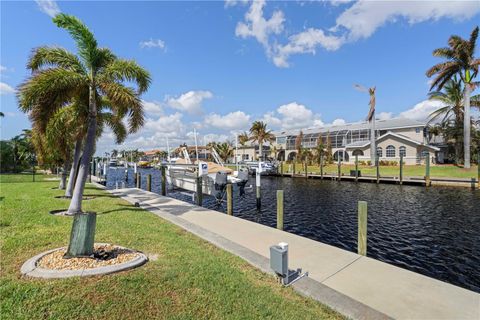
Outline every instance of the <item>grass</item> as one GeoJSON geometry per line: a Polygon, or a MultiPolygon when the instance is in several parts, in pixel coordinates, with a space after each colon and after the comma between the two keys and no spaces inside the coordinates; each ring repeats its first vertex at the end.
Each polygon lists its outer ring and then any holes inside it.
{"type": "MultiPolygon", "coordinates": [[[[478,167],[473,165],[470,169],[466,169],[452,165],[432,165],[430,168],[430,174],[431,178],[460,178],[465,179],[478,178],[478,167]]],[[[404,177],[423,177],[426,173],[426,169],[424,165],[404,165],[403,172],[404,177]]],[[[399,166],[380,166],[380,176],[399,176],[399,166]]],[[[363,176],[376,176],[376,168],[374,167],[363,165],[359,165],[359,169],[363,176]]],[[[324,173],[333,174],[338,174],[338,168],[337,164],[331,164],[324,167],[324,173]]],[[[341,169],[342,173],[346,175],[350,175],[350,170],[355,170],[355,165],[342,164],[341,169]]],[[[308,166],[308,172],[313,173],[320,173],[319,166],[308,166]]],[[[296,173],[304,173],[304,167],[298,162],[295,169],[296,173]]],[[[292,170],[293,166],[289,168],[290,164],[284,164],[284,172],[286,173],[292,170]]]]}
{"type": "Polygon", "coordinates": [[[281,319],[342,319],[342,316],[316,301],[301,296],[290,288],[284,288],[277,284],[274,278],[257,270],[238,257],[219,249],[172,224],[103,191],[87,186],[86,195],[95,195],[95,199],[84,202],[84,210],[94,210],[98,213],[96,241],[113,243],[140,250],[157,259],[153,259],[141,268],[108,276],[51,280],[36,280],[21,277],[19,270],[24,261],[45,250],[67,245],[72,218],[49,215],[49,210],[67,208],[68,200],[54,199],[55,195],[61,195],[63,191],[51,189],[59,182],[47,181],[0,184],[0,229],[1,233],[0,312],[2,319],[142,319],[150,318],[167,319],[253,319],[258,318],[281,319]]]}
{"type": "Polygon", "coordinates": [[[27,172],[25,173],[16,174],[4,173],[0,174],[0,183],[8,183],[29,182],[33,182],[33,179],[35,179],[35,182],[44,181],[47,179],[53,179],[57,177],[53,176],[49,176],[42,174],[36,173],[34,177],[31,172],[27,172]]]}

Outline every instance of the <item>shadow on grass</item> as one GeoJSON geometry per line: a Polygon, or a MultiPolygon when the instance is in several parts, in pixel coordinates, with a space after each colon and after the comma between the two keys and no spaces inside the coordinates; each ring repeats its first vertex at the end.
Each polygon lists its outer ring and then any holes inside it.
{"type": "Polygon", "coordinates": [[[104,211],[100,211],[96,213],[99,215],[100,215],[112,213],[122,211],[139,212],[144,212],[146,211],[141,208],[136,208],[132,206],[129,207],[131,208],[120,208],[104,211]]]}

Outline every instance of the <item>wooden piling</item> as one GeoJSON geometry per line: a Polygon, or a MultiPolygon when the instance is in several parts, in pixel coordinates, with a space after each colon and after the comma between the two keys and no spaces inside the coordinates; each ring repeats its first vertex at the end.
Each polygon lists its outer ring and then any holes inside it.
{"type": "Polygon", "coordinates": [[[376,174],[376,182],[377,184],[381,181],[379,181],[380,177],[379,164],[379,158],[377,155],[375,158],[376,174]]]}
{"type": "Polygon", "coordinates": [[[308,164],[306,160],[305,162],[305,166],[304,164],[305,170],[305,178],[308,178],[308,164]]]}
{"type": "Polygon", "coordinates": [[[284,195],[283,190],[277,190],[277,229],[282,230],[283,230],[283,223],[284,205],[284,195]]]}
{"type": "Polygon", "coordinates": [[[358,155],[359,154],[355,155],[355,181],[358,182],[358,155]]]}
{"type": "Polygon", "coordinates": [[[202,177],[200,176],[197,177],[196,186],[196,194],[197,204],[198,206],[202,206],[203,202],[203,198],[202,181],[202,177]]]}
{"type": "Polygon", "coordinates": [[[320,176],[323,181],[323,151],[320,156],[320,176]]]}
{"type": "Polygon", "coordinates": [[[430,153],[428,153],[426,157],[426,167],[425,184],[426,186],[430,186],[431,185],[430,174],[430,153]]]}
{"type": "Polygon", "coordinates": [[[283,175],[284,170],[283,165],[284,167],[284,163],[282,160],[280,163],[280,173],[283,178],[284,173],[283,175]]]}
{"type": "Polygon", "coordinates": [[[138,173],[136,175],[136,187],[140,189],[141,187],[141,175],[142,174],[138,173]]]}
{"type": "Polygon", "coordinates": [[[260,186],[257,186],[256,189],[256,206],[258,210],[261,208],[261,191],[260,186]]]}
{"type": "Polygon", "coordinates": [[[399,182],[401,186],[403,183],[403,154],[401,154],[400,157],[400,161],[399,178],[399,182]]]}
{"type": "Polygon", "coordinates": [[[337,177],[338,181],[342,180],[341,179],[341,163],[340,156],[338,159],[337,170],[338,168],[337,172],[338,170],[337,177]]]}
{"type": "Polygon", "coordinates": [[[358,242],[357,246],[358,254],[361,255],[366,256],[367,254],[367,202],[365,201],[359,201],[358,204],[358,242]]]}
{"type": "Polygon", "coordinates": [[[147,177],[147,183],[146,181],[147,185],[147,191],[149,191],[150,193],[151,189],[151,178],[152,178],[151,174],[148,174],[147,177]]]}
{"type": "Polygon", "coordinates": [[[296,160],[294,160],[293,163],[293,168],[292,177],[295,175],[296,171],[296,160]]]}
{"type": "Polygon", "coordinates": [[[232,188],[232,184],[227,184],[226,188],[227,200],[227,214],[229,215],[233,215],[233,199],[232,188]]]}
{"type": "Polygon", "coordinates": [[[162,196],[166,196],[166,170],[165,166],[162,165],[161,168],[161,192],[162,196]]]}

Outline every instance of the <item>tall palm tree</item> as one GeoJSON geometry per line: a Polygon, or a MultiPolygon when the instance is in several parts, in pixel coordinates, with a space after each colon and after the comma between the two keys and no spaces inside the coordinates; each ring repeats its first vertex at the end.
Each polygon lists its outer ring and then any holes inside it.
{"type": "Polygon", "coordinates": [[[78,18],[65,14],[58,14],[53,20],[58,27],[66,29],[75,41],[78,52],[78,57],[62,48],[50,47],[44,47],[38,48],[34,51],[29,63],[30,69],[38,69],[19,89],[20,106],[23,111],[29,112],[39,105],[50,105],[50,108],[42,108],[41,112],[51,114],[79,95],[88,96],[88,114],[87,127],[78,174],[68,212],[74,214],[82,212],[82,200],[90,163],[90,159],[94,152],[99,120],[98,108],[103,97],[108,99],[114,115],[119,118],[128,117],[129,133],[135,132],[144,124],[144,112],[139,95],[147,90],[150,83],[150,74],[133,61],[118,58],[108,49],[99,47],[93,34],[78,18]],[[125,86],[126,81],[136,83],[137,89],[125,86]]]}
{"type": "Polygon", "coordinates": [[[250,129],[250,138],[253,142],[257,142],[259,146],[260,158],[261,161],[263,158],[263,144],[267,142],[272,143],[275,139],[275,137],[271,131],[267,129],[267,124],[262,121],[254,121],[251,128],[250,129]]]}
{"type": "Polygon", "coordinates": [[[247,132],[244,131],[244,132],[239,135],[238,137],[238,141],[242,147],[243,154],[242,157],[242,161],[244,160],[245,156],[245,148],[246,144],[250,139],[250,138],[247,132]]]}
{"type": "MultiPolygon", "coordinates": [[[[442,102],[444,106],[431,113],[429,122],[441,119],[440,120],[441,125],[436,128],[447,127],[459,128],[463,127],[464,116],[463,107],[463,100],[464,100],[462,83],[455,75],[454,78],[446,83],[442,90],[443,91],[434,91],[429,94],[430,99],[442,102]]],[[[454,139],[455,161],[458,165],[462,159],[461,152],[462,132],[458,130],[444,130],[445,133],[449,132],[455,134],[451,137],[454,139]]]]}
{"type": "Polygon", "coordinates": [[[448,41],[448,47],[440,48],[434,50],[432,55],[446,59],[446,61],[435,65],[428,70],[425,74],[429,77],[435,76],[430,89],[436,88],[439,92],[446,83],[456,75],[459,75],[464,85],[464,139],[464,168],[470,168],[471,129],[470,112],[470,94],[478,83],[473,80],[478,73],[478,69],[480,64],[480,59],[474,57],[477,37],[478,37],[479,28],[477,25],[472,32],[468,40],[462,38],[456,35],[452,35],[448,41]]]}

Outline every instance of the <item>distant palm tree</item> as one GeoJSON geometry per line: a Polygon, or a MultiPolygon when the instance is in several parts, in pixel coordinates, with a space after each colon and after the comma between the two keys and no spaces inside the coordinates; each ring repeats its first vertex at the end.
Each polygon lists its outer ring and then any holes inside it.
{"type": "Polygon", "coordinates": [[[90,160],[95,148],[99,119],[98,107],[101,103],[102,97],[106,97],[110,103],[110,107],[116,117],[122,118],[128,116],[129,132],[134,133],[144,124],[144,111],[139,96],[149,87],[150,77],[147,71],[137,65],[134,61],[119,59],[108,49],[98,47],[97,42],[90,30],[79,20],[71,15],[59,14],[53,20],[58,26],[67,30],[76,42],[79,57],[64,49],[53,47],[42,47],[35,49],[28,66],[33,70],[37,70],[19,89],[20,108],[27,113],[36,107],[41,101],[44,105],[48,104],[52,107],[41,111],[52,114],[70,100],[81,95],[88,96],[88,115],[86,135],[84,141],[79,171],[72,199],[68,210],[70,214],[81,213],[83,195],[90,164],[90,160]],[[133,82],[138,86],[138,90],[125,86],[124,81],[133,82]]]}
{"type": "Polygon", "coordinates": [[[304,135],[302,130],[301,129],[295,140],[296,157],[296,159],[300,160],[301,162],[302,154],[302,147],[303,139],[304,135]]]}
{"type": "Polygon", "coordinates": [[[478,83],[473,81],[478,73],[478,69],[480,64],[480,59],[474,58],[477,36],[478,38],[479,27],[477,26],[472,32],[468,41],[459,36],[453,35],[449,38],[448,47],[440,48],[434,50],[433,55],[437,57],[441,57],[447,60],[435,65],[428,70],[425,74],[429,77],[435,76],[430,89],[436,88],[439,92],[447,82],[452,79],[455,75],[459,75],[464,85],[464,140],[464,168],[470,168],[471,138],[470,103],[470,94],[478,83]]]}
{"type": "Polygon", "coordinates": [[[232,147],[229,143],[225,142],[224,143],[220,143],[216,145],[215,149],[217,150],[218,154],[223,161],[226,162],[234,155],[234,151],[232,147]]]}
{"type": "Polygon", "coordinates": [[[244,131],[244,132],[239,135],[238,137],[238,141],[242,147],[243,154],[242,157],[242,162],[245,158],[245,148],[246,144],[250,139],[250,138],[247,132],[244,131]]]}
{"type": "Polygon", "coordinates": [[[250,138],[253,142],[257,142],[259,146],[260,156],[260,160],[264,159],[263,158],[263,144],[267,142],[273,142],[275,139],[275,137],[271,131],[267,129],[267,124],[262,121],[254,121],[250,130],[250,138]]]}

